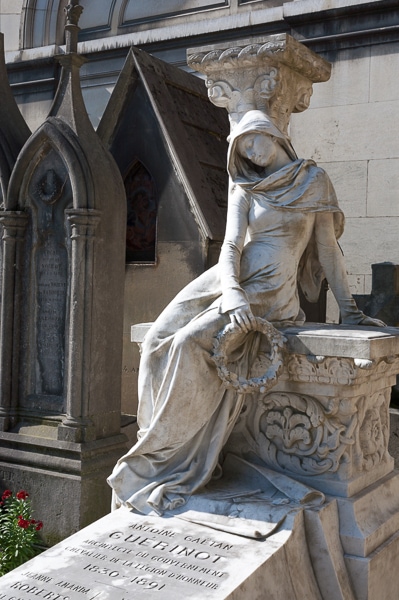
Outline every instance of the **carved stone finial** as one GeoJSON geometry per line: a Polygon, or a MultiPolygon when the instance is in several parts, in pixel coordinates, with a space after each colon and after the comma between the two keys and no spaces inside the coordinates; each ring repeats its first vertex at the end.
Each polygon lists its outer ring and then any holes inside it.
{"type": "Polygon", "coordinates": [[[79,5],[79,0],[70,0],[69,4],[63,9],[66,15],[66,24],[65,28],[66,34],[66,53],[68,54],[77,52],[78,38],[78,34],[79,30],[78,23],[81,15],[83,11],[83,7],[79,5]]]}
{"type": "Polygon", "coordinates": [[[64,9],[66,16],[66,25],[72,25],[77,26],[81,15],[83,11],[83,7],[79,5],[79,0],[70,0],[70,2],[64,9]]]}

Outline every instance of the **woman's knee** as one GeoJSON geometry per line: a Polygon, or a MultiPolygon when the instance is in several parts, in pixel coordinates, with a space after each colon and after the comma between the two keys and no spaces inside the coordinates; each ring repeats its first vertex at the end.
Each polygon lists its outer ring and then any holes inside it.
{"type": "Polygon", "coordinates": [[[224,327],[225,323],[224,317],[220,318],[204,320],[199,319],[193,321],[182,328],[175,334],[174,341],[174,346],[177,347],[187,348],[191,346],[199,346],[204,349],[211,351],[213,347],[214,339],[218,332],[224,327]]]}

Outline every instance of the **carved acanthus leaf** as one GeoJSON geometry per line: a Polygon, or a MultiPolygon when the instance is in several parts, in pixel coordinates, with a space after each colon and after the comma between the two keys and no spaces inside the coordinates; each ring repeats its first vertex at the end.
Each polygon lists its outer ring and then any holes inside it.
{"type": "Polygon", "coordinates": [[[265,463],[278,469],[285,469],[293,473],[305,475],[317,475],[327,472],[336,472],[339,468],[342,458],[354,441],[351,435],[357,421],[356,414],[342,420],[324,408],[318,400],[305,395],[273,392],[260,398],[257,409],[249,408],[243,419],[246,423],[240,423],[239,427],[249,443],[252,450],[265,461],[265,463]]]}
{"type": "Polygon", "coordinates": [[[308,360],[308,357],[300,355],[294,355],[290,357],[287,367],[290,377],[295,381],[316,381],[320,383],[327,383],[349,385],[355,380],[357,371],[351,359],[347,359],[332,357],[325,358],[321,361],[308,360]]]}
{"type": "Polygon", "coordinates": [[[373,369],[373,377],[380,375],[385,374],[389,371],[396,372],[398,360],[391,357],[386,357],[381,359],[377,362],[364,359],[341,358],[335,357],[321,357],[301,355],[291,355],[287,363],[287,369],[289,376],[293,381],[326,383],[330,384],[351,385],[360,378],[366,376],[366,372],[373,369]]]}
{"type": "Polygon", "coordinates": [[[274,96],[279,80],[279,72],[277,68],[272,68],[269,72],[262,75],[257,78],[254,85],[254,89],[255,103],[258,109],[266,107],[271,98],[274,96]]]}
{"type": "Polygon", "coordinates": [[[370,470],[381,463],[387,456],[387,451],[389,436],[389,425],[388,412],[389,398],[387,393],[379,392],[369,397],[362,397],[359,407],[359,425],[357,450],[359,454],[356,458],[359,467],[366,471],[370,470]]]}

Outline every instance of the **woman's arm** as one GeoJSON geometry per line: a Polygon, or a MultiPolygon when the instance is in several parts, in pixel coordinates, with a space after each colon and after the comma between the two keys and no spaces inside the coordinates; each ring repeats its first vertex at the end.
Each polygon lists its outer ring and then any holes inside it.
{"type": "Polygon", "coordinates": [[[319,260],[331,289],[336,299],[340,309],[342,323],[347,324],[362,325],[385,326],[382,321],[366,316],[363,312],[359,310],[350,292],[344,260],[340,249],[337,242],[334,230],[333,213],[329,212],[322,212],[316,214],[315,231],[319,260]]]}
{"type": "Polygon", "coordinates": [[[246,293],[240,286],[240,267],[241,255],[244,245],[248,227],[248,217],[250,205],[250,198],[241,189],[237,188],[229,194],[229,201],[225,236],[220,255],[219,262],[222,293],[222,298],[220,308],[220,313],[228,313],[232,323],[239,325],[244,331],[248,331],[255,323],[246,293]]]}

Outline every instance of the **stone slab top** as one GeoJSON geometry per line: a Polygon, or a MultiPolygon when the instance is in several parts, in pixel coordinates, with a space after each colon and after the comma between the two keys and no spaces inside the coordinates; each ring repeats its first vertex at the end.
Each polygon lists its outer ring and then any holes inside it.
{"type": "Polygon", "coordinates": [[[282,330],[288,341],[288,349],[290,353],[303,354],[319,356],[332,356],[368,360],[373,360],[385,357],[399,356],[399,328],[389,327],[382,328],[328,324],[309,323],[299,327],[289,327],[282,330]]]}
{"type": "Polygon", "coordinates": [[[136,324],[131,326],[131,342],[139,343],[143,342],[144,338],[144,337],[152,324],[153,323],[139,323],[141,324],[136,324]]]}

